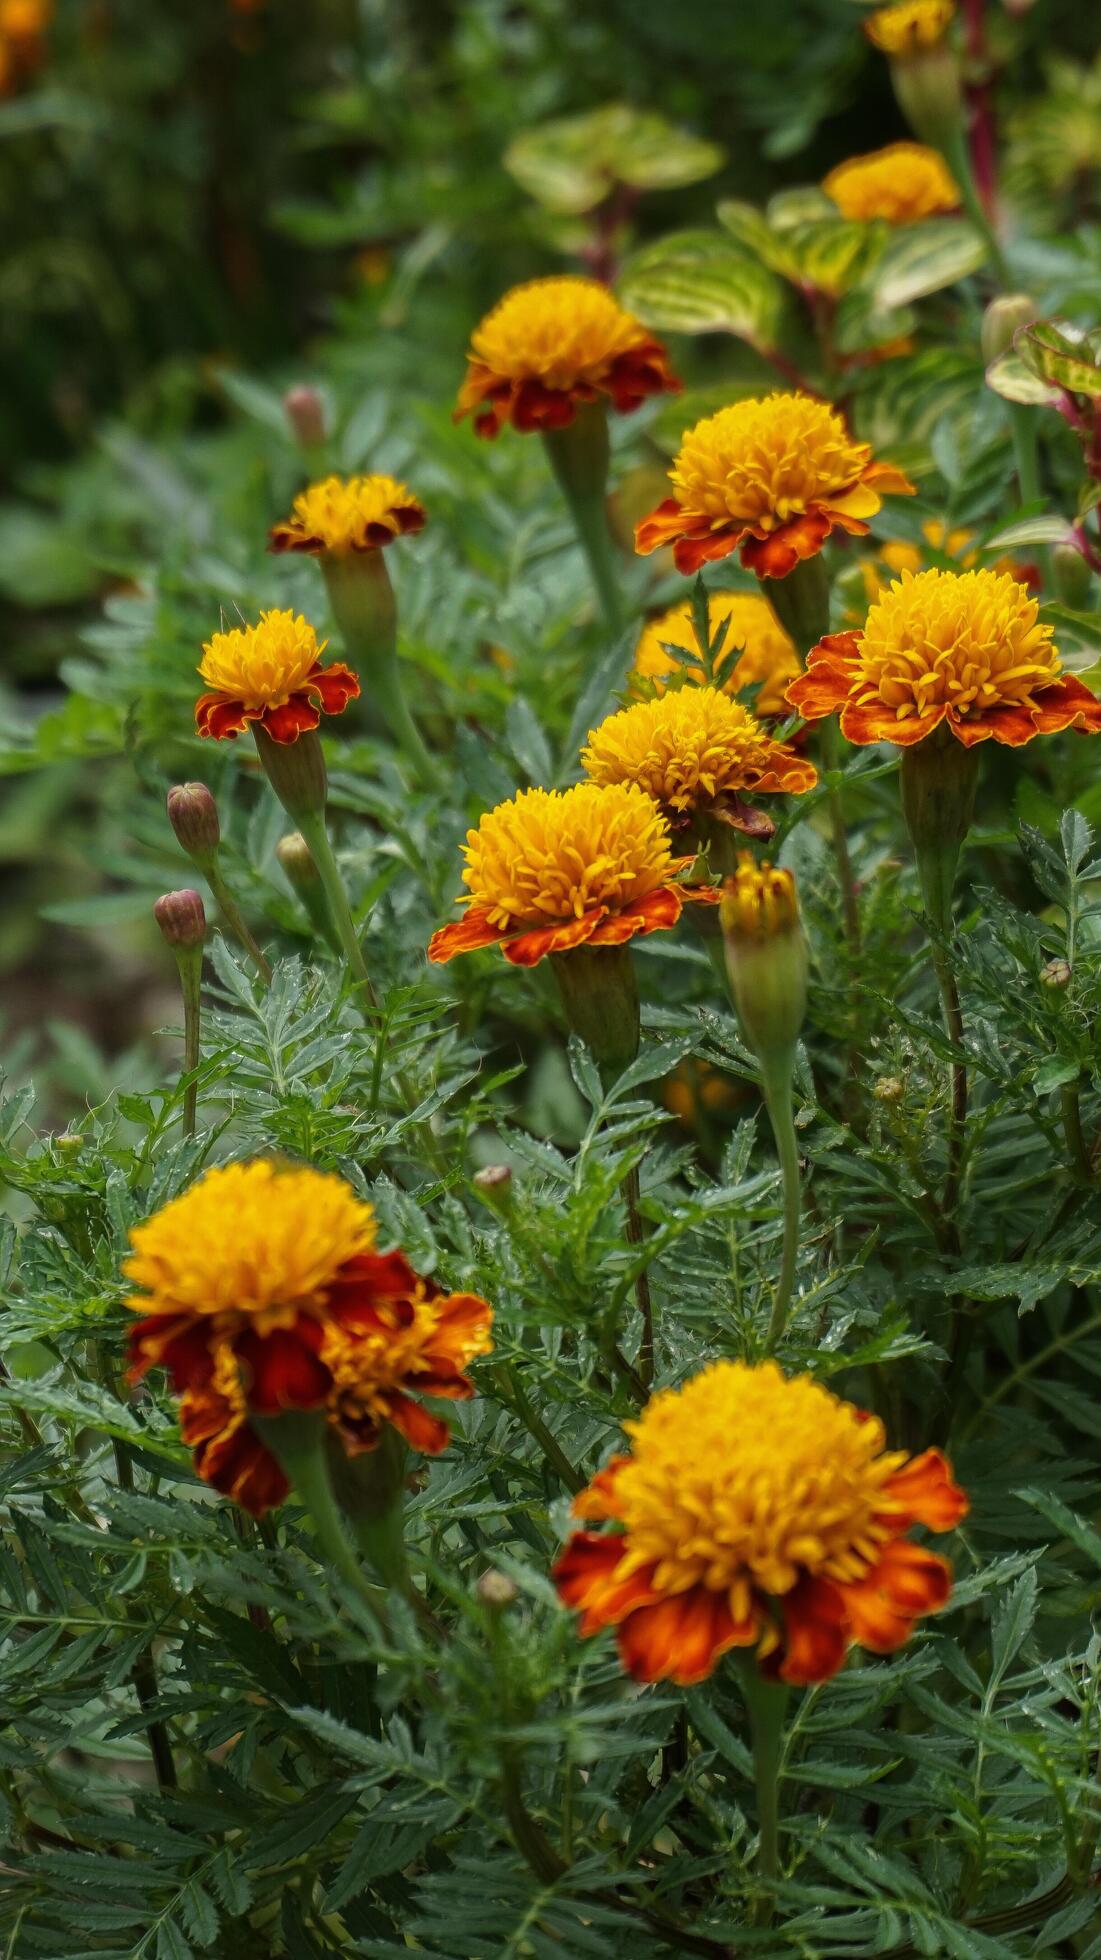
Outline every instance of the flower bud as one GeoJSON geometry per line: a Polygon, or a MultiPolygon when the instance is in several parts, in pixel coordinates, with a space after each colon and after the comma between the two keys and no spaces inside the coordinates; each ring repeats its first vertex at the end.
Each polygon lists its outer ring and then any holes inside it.
{"type": "Polygon", "coordinates": [[[1088,603],[1092,574],[1090,566],[1076,545],[1069,543],[1059,543],[1052,550],[1052,566],[1057,595],[1064,604],[1075,609],[1085,609],[1088,603]]]}
{"type": "Polygon", "coordinates": [[[763,1065],[790,1056],[803,1023],[806,1005],[808,959],[794,878],[790,871],[758,864],[745,852],[733,877],[725,882],[719,910],[731,991],[747,1040],[763,1065]]]}
{"type": "Polygon", "coordinates": [[[195,782],[176,786],[169,790],[167,797],[167,812],[172,829],[184,852],[201,868],[208,866],[220,846],[220,824],[214,796],[204,784],[195,782]]]}
{"type": "Polygon", "coordinates": [[[1071,966],[1065,958],[1053,958],[1044,965],[1040,973],[1041,984],[1051,989],[1062,989],[1068,985],[1072,976],[1071,966]]]}
{"type": "Polygon", "coordinates": [[[202,945],[206,934],[206,921],[204,905],[200,894],[192,889],[185,889],[164,895],[155,902],[153,909],[155,919],[167,944],[176,949],[191,949],[202,945]]]}
{"type": "Polygon", "coordinates": [[[326,419],[323,399],[317,388],[310,384],[298,384],[285,391],[283,405],[291,431],[300,448],[307,451],[319,447],[326,439],[326,419]]]}
{"type": "Polygon", "coordinates": [[[997,295],[986,307],[981,324],[981,348],[984,365],[989,366],[1012,347],[1015,334],[1021,327],[1031,324],[1037,317],[1038,309],[1035,301],[1023,293],[997,295]]]}
{"type": "Polygon", "coordinates": [[[504,1210],[511,1200],[512,1171],[508,1165],[496,1164],[483,1167],[473,1176],[473,1184],[480,1197],[495,1210],[504,1210]]]}
{"type": "Polygon", "coordinates": [[[477,1581],[475,1590],[481,1603],[495,1612],[501,1612],[513,1605],[518,1597],[518,1589],[515,1583],[506,1575],[492,1568],[481,1574],[477,1581]]]}
{"type": "Polygon", "coordinates": [[[891,1106],[901,1103],[905,1096],[905,1086],[897,1076],[884,1076],[876,1082],[873,1092],[876,1099],[891,1106]]]}
{"type": "Polygon", "coordinates": [[[305,816],[324,815],[327,797],[327,773],[322,747],[316,729],[303,731],[293,742],[276,742],[258,720],[252,724],[254,738],[263,768],[279,801],[290,816],[300,820],[305,816]]]}
{"type": "Polygon", "coordinates": [[[300,895],[307,891],[313,892],[320,886],[320,875],[305,839],[299,832],[291,832],[281,838],[276,847],[276,857],[290,884],[300,895]]]}

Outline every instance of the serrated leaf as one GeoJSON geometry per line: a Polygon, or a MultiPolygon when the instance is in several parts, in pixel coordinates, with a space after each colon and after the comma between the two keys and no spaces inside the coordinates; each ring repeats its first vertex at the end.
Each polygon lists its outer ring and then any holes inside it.
{"type": "Polygon", "coordinates": [[[719,233],[700,230],[674,234],[644,248],[627,263],[618,286],[623,303],[656,330],[690,333],[728,332],[758,347],[767,347],[774,341],[781,303],[781,289],[767,267],[719,233]]]}

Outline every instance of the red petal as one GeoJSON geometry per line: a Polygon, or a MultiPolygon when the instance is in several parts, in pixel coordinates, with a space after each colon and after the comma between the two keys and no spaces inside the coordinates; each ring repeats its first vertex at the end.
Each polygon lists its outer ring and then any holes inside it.
{"type": "Polygon", "coordinates": [[[249,1378],[247,1397],[249,1407],[259,1414],[274,1415],[287,1408],[316,1408],[325,1401],[331,1382],[329,1370],[318,1357],[313,1344],[321,1338],[316,1325],[303,1314],[292,1329],[278,1329],[263,1337],[249,1330],[234,1343],[235,1351],[249,1378]]]}
{"type": "Polygon", "coordinates": [[[931,1448],[896,1471],[884,1486],[884,1496],[890,1500],[890,1509],[883,1513],[901,1533],[917,1522],[938,1533],[953,1529],[969,1511],[969,1501],[965,1493],[954,1481],[950,1464],[940,1451],[931,1448]]]}
{"type": "Polygon", "coordinates": [[[603,908],[598,908],[578,919],[565,921],[551,926],[524,931],[502,942],[502,952],[510,964],[526,968],[532,967],[548,954],[566,952],[593,939],[603,914],[603,908]]]}
{"type": "Polygon", "coordinates": [[[434,933],[428,947],[428,960],[433,963],[446,963],[459,954],[500,942],[504,935],[502,929],[490,923],[486,908],[471,907],[462,920],[443,926],[434,933]]]}
{"type": "Polygon", "coordinates": [[[286,745],[295,742],[302,733],[316,729],[320,721],[320,711],[310,700],[306,692],[299,691],[280,707],[267,707],[256,718],[275,742],[286,745]]]}
{"type": "Polygon", "coordinates": [[[694,1685],[709,1676],[721,1655],[732,1647],[754,1645],[759,1633],[755,1618],[741,1624],[734,1621],[726,1595],[697,1586],[684,1593],[665,1598],[630,1613],[619,1627],[617,1638],[622,1661],[635,1679],[647,1682],[669,1678],[683,1686],[694,1685]]]}
{"type": "Polygon", "coordinates": [[[326,667],[316,669],[308,678],[308,693],[319,701],[321,708],[326,714],[335,715],[342,713],[350,700],[359,696],[361,691],[359,680],[352,670],[343,663],[334,663],[326,667]]]}
{"type": "Polygon", "coordinates": [[[779,1601],[784,1625],[783,1643],[775,1670],[782,1680],[799,1686],[830,1679],[842,1666],[849,1642],[846,1612],[841,1590],[828,1580],[806,1577],[779,1601]]]}
{"type": "Polygon", "coordinates": [[[834,516],[819,506],[808,511],[764,537],[755,534],[748,537],[742,549],[742,563],[761,577],[781,578],[787,576],[799,562],[818,554],[829,535],[834,516]]]}
{"type": "Polygon", "coordinates": [[[580,1532],[572,1535],[550,1573],[564,1604],[582,1613],[579,1631],[583,1637],[592,1636],[605,1627],[612,1626],[657,1598],[652,1586],[653,1564],[637,1570],[621,1580],[614,1575],[626,1552],[626,1540],[619,1534],[580,1532]]]}
{"type": "Polygon", "coordinates": [[[413,1449],[427,1455],[438,1455],[445,1449],[450,1439],[450,1431],[446,1422],[431,1413],[411,1397],[395,1389],[385,1397],[386,1416],[413,1449]]]}
{"type": "Polygon", "coordinates": [[[655,931],[675,926],[682,911],[684,896],[680,887],[669,885],[658,889],[620,911],[609,914],[592,933],[589,943],[595,947],[620,945],[635,936],[646,936],[655,931]]]}
{"type": "Polygon", "coordinates": [[[215,693],[210,693],[202,696],[196,705],[195,714],[197,731],[202,736],[217,739],[233,739],[248,726],[248,718],[243,702],[225,698],[215,693]]]}

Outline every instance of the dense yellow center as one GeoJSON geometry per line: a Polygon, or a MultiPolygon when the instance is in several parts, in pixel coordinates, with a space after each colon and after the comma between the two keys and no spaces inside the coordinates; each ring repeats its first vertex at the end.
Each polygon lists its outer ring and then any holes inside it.
{"type": "Polygon", "coordinates": [[[717,522],[734,519],[768,532],[853,487],[870,461],[870,448],[853,440],[841,416],[825,403],[801,394],[776,393],[760,400],[752,399],[734,404],[699,422],[684,438],[671,475],[677,500],[689,512],[703,513],[717,522]]]}
{"type": "Polygon", "coordinates": [[[734,936],[762,941],[791,930],[799,925],[799,906],[794,876],[789,870],[756,863],[749,852],[740,854],[736,871],[724,884],[720,908],[720,919],[723,929],[734,936]]]}
{"type": "Polygon", "coordinates": [[[959,716],[1007,705],[1031,705],[1035,691],[1053,684],[1062,666],[1051,640],[1052,628],[1039,622],[1037,603],[1016,578],[987,569],[958,574],[934,569],[916,574],[906,572],[870,607],[860,646],[854,697],[860,704],[876,701],[894,708],[901,720],[942,704],[959,716]]]}
{"type": "Polygon", "coordinates": [[[209,1170],[196,1184],[130,1233],[132,1252],[122,1268],[136,1290],[128,1302],[137,1312],[211,1316],[242,1315],[254,1320],[262,1331],[292,1322],[298,1309],[319,1305],[339,1266],[375,1245],[374,1212],[340,1178],[308,1169],[288,1169],[263,1160],[209,1170]]]}
{"type": "Polygon", "coordinates": [[[272,610],[262,613],[258,624],[216,633],[205,646],[198,672],[209,688],[255,709],[281,706],[303,685],[319,660],[325,644],[319,644],[312,625],[289,610],[272,610]]]}
{"type": "Polygon", "coordinates": [[[896,4],[885,6],[875,11],[865,22],[867,34],[875,45],[888,55],[907,55],[937,46],[944,36],[955,14],[954,0],[896,0],[896,4]]]}
{"type": "Polygon", "coordinates": [[[728,1593],[735,1618],[747,1617],[752,1587],[783,1595],[804,1571],[843,1581],[862,1575],[889,1531],[876,1515],[891,1510],[883,1485],[905,1460],[904,1453],[885,1453],[883,1427],[805,1375],[788,1380],[773,1362],[756,1366],[718,1360],[682,1387],[657,1393],[637,1420],[624,1425],[633,1440],[632,1456],[616,1476],[614,1504],[628,1534],[626,1563],[632,1570],[656,1561],[655,1586],[676,1593],[697,1584],[728,1593]]]}
{"type": "Polygon", "coordinates": [[[309,487],[294,500],[293,513],[295,522],[308,536],[320,538],[327,551],[337,554],[370,548],[369,530],[381,524],[393,533],[398,528],[392,512],[417,507],[417,501],[403,483],[387,475],[356,476],[345,480],[335,475],[309,487]]]}
{"type": "Polygon", "coordinates": [[[915,143],[899,143],[874,153],[848,160],[829,172],[822,186],[845,218],[863,221],[882,219],[893,225],[907,224],[937,213],[954,210],[960,201],[958,187],[942,158],[935,150],[915,143]]]}
{"type": "Polygon", "coordinates": [[[504,930],[515,924],[579,918],[596,906],[619,911],[667,883],[675,871],[667,825],[649,796],[636,785],[600,786],[590,781],[562,791],[526,790],[486,815],[467,838],[465,879],[473,905],[488,908],[492,925],[504,930]]]}
{"type": "Polygon", "coordinates": [[[601,380],[614,360],[650,337],[639,321],[622,308],[604,285],[582,277],[564,276],[536,280],[512,289],[475,329],[471,343],[473,355],[497,375],[510,380],[539,379],[547,388],[565,390],[578,382],[601,380]]]}
{"type": "Polygon", "coordinates": [[[753,716],[740,704],[711,686],[673,690],[650,702],[642,702],[609,716],[591,735],[580,760],[592,780],[600,784],[637,783],[658,802],[679,812],[707,804],[723,793],[751,787],[770,766],[775,748],[753,716]]]}
{"type": "MultiPolygon", "coordinates": [[[[785,713],[785,686],[801,671],[795,647],[776,619],[767,600],[758,594],[714,591],[709,594],[709,612],[712,637],[725,622],[727,629],[716,665],[728,664],[731,653],[740,652],[724,684],[727,692],[734,693],[757,684],[756,710],[764,715],[785,713]]],[[[703,667],[683,663],[665,650],[668,644],[697,652],[690,601],[683,601],[647,623],[640,636],[635,657],[635,674],[652,681],[658,694],[664,691],[664,677],[677,672],[694,681],[704,680],[703,667]]]]}

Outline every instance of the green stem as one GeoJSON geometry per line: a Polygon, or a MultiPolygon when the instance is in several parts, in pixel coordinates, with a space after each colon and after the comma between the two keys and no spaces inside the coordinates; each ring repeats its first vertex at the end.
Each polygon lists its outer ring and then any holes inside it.
{"type": "Polygon", "coordinates": [[[365,1607],[378,1628],[385,1634],[385,1595],[368,1583],[348,1540],[333,1495],[325,1455],[325,1424],[322,1416],[299,1411],[287,1411],[275,1417],[251,1416],[252,1424],[278,1460],[306,1512],[319,1545],[329,1562],[365,1607]]]}
{"type": "Polygon", "coordinates": [[[340,872],[329,837],[324,814],[313,812],[299,812],[297,818],[300,832],[305,839],[317,869],[331,916],[339,937],[353,980],[362,991],[369,1006],[377,1012],[378,1004],[368,973],[358,934],[340,872]]]}
{"type": "Polygon", "coordinates": [[[580,406],[567,427],[544,432],[544,444],[553,470],[569,508],[609,633],[617,635],[624,626],[624,611],[614,547],[607,521],[606,496],[610,452],[606,410],[600,401],[580,406]]]}
{"type": "Polygon", "coordinates": [[[1062,1086],[1060,1094],[1062,1123],[1071,1163],[1078,1176],[1086,1182],[1092,1182],[1094,1173],[1089,1148],[1082,1125],[1079,1088],[1077,1080],[1062,1086]]]}
{"type": "MultiPolygon", "coordinates": [[[[652,1300],[647,1269],[643,1267],[636,1276],[635,1286],[636,1300],[641,1318],[641,1331],[636,1363],[639,1378],[647,1389],[652,1384],[654,1373],[654,1322],[652,1300]]],[[[626,1235],[628,1244],[637,1249],[644,1245],[648,1231],[640,1210],[640,1173],[637,1165],[628,1172],[621,1186],[626,1209],[626,1235]]]]}
{"type": "Polygon", "coordinates": [[[501,1363],[492,1370],[503,1400],[510,1401],[523,1424],[542,1451],[544,1456],[568,1490],[575,1495],[584,1487],[586,1479],[569,1460],[553,1433],[533,1406],[515,1369],[510,1363],[501,1363]]]}
{"type": "Polygon", "coordinates": [[[252,960],[265,983],[270,984],[273,969],[249,928],[215,858],[204,864],[204,873],[225,924],[252,960]]]}
{"type": "Polygon", "coordinates": [[[786,1327],[793,1292],[800,1238],[801,1198],[798,1148],[794,1120],[792,1085],[793,1056],[789,1054],[761,1067],[762,1088],[774,1136],[782,1174],[783,1216],[783,1237],[780,1268],[763,1346],[764,1355],[771,1355],[782,1338],[786,1327]]]}
{"type": "Polygon", "coordinates": [[[365,709],[376,707],[423,787],[431,787],[439,773],[409,710],[402,687],[397,649],[397,606],[382,548],[346,557],[326,557],[322,563],[330,601],[348,655],[360,674],[365,709]]]}
{"type": "MultiPolygon", "coordinates": [[[[851,961],[855,967],[861,953],[861,927],[841,790],[837,787],[829,789],[828,798],[832,845],[840,888],[845,937],[851,961]]],[[[839,731],[832,721],[827,723],[823,736],[823,755],[828,771],[840,768],[839,731]]]]}
{"type": "Polygon", "coordinates": [[[999,241],[993,229],[976,187],[964,131],[963,121],[961,116],[945,131],[942,141],[943,150],[959,188],[966,213],[987,246],[991,266],[998,284],[1005,291],[1012,290],[1012,277],[999,241]]]}
{"type": "Polygon", "coordinates": [[[590,574],[609,636],[613,637],[623,630],[624,608],[613,544],[609,531],[603,498],[592,500],[570,498],[569,503],[576,531],[588,564],[590,574]]]}
{"type": "Polygon", "coordinates": [[[761,1676],[755,1657],[742,1655],[738,1663],[742,1689],[750,1720],[759,1826],[758,1871],[769,1890],[758,1902],[754,1915],[755,1924],[762,1925],[771,1922],[775,1902],[772,1894],[779,1876],[779,1799],[780,1771],[783,1749],[783,1726],[789,1694],[787,1685],[767,1681],[761,1676]]]}
{"type": "MultiPolygon", "coordinates": [[[[966,1062],[958,1058],[951,1063],[950,1106],[947,1136],[947,1167],[942,1209],[951,1222],[958,1205],[962,1175],[963,1153],[968,1101],[968,1078],[966,1062]]],[[[948,956],[936,948],[931,956],[939,988],[946,1030],[954,1048],[963,1048],[964,1026],[958,989],[948,956]]]]}
{"type": "Polygon", "coordinates": [[[371,660],[369,674],[370,690],[394,738],[410,764],[419,783],[426,788],[432,787],[438,778],[438,769],[418,730],[407,705],[402,687],[396,648],[377,649],[371,660]]]}
{"type": "MultiPolygon", "coordinates": [[[[199,1066],[200,1053],[202,945],[191,948],[180,948],[177,953],[177,963],[181,986],[184,1014],[184,1073],[189,1076],[199,1066]]],[[[189,1139],[195,1135],[197,1115],[197,1083],[192,1079],[185,1088],[182,1121],[183,1136],[189,1139]]]]}

